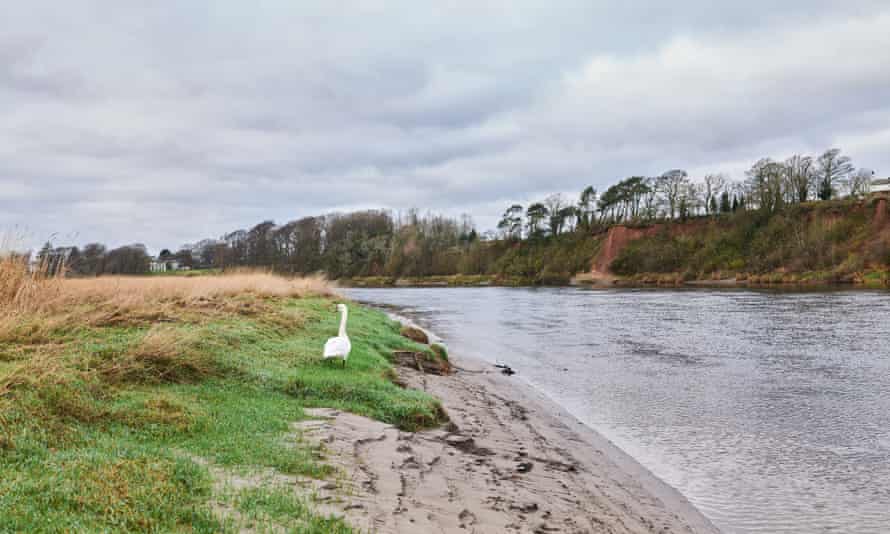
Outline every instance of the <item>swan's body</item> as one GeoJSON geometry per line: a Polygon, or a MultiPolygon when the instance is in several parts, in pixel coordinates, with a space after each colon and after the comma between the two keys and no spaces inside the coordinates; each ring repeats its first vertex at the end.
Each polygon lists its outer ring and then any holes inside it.
{"type": "Polygon", "coordinates": [[[343,303],[336,306],[341,313],[341,320],[339,332],[337,337],[330,338],[326,343],[324,349],[324,359],[342,359],[345,367],[346,362],[351,351],[351,343],[346,331],[347,318],[348,316],[347,308],[343,303]]]}

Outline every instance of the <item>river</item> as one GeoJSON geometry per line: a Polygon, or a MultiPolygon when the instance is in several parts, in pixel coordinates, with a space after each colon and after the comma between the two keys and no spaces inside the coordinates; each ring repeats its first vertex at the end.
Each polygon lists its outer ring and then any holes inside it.
{"type": "Polygon", "coordinates": [[[527,380],[685,495],[725,533],[890,532],[890,293],[861,291],[777,292],[738,290],[587,290],[575,288],[491,288],[348,289],[347,296],[363,302],[400,307],[400,312],[439,335],[454,353],[507,363],[518,371],[517,379],[527,380]]]}

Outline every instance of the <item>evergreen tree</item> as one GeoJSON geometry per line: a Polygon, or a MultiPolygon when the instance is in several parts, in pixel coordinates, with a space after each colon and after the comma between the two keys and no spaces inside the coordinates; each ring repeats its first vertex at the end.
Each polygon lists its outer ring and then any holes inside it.
{"type": "Polygon", "coordinates": [[[720,213],[729,213],[732,209],[729,193],[725,191],[721,194],[720,205],[720,213]]]}

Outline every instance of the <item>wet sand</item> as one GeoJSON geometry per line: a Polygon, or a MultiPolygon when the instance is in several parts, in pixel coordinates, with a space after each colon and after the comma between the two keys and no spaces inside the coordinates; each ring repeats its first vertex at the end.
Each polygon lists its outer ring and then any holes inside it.
{"type": "Polygon", "coordinates": [[[324,409],[312,412],[320,419],[296,425],[304,439],[321,443],[328,452],[328,461],[342,470],[341,481],[315,488],[325,511],[345,515],[352,524],[364,531],[387,533],[517,532],[530,533],[562,532],[567,533],[712,533],[718,530],[678,492],[660,480],[630,457],[517,377],[504,376],[489,364],[467,358],[453,359],[457,371],[451,376],[425,375],[410,369],[399,368],[400,377],[410,387],[425,390],[441,400],[453,423],[446,428],[415,433],[403,432],[391,426],[351,414],[324,409]]]}

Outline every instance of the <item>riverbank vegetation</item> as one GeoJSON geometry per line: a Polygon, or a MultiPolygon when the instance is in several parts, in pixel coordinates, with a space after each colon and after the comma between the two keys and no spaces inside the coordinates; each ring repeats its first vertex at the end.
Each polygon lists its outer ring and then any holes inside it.
{"type": "Polygon", "coordinates": [[[233,532],[245,528],[257,531],[350,532],[344,521],[318,512],[310,491],[295,491],[296,479],[337,478],[324,459],[324,451],[303,442],[290,424],[304,418],[304,407],[328,406],[362,414],[411,430],[438,425],[445,417],[438,402],[427,394],[398,387],[390,360],[393,349],[434,352],[400,336],[398,325],[377,311],[351,305],[349,329],[353,336],[353,352],[345,369],[319,358],[325,339],[337,332],[338,320],[331,291],[321,279],[286,279],[267,274],[244,274],[186,278],[168,277],[68,279],[31,274],[19,258],[0,260],[0,523],[11,532],[132,531],[233,532]],[[238,485],[226,482],[237,473],[238,485]],[[272,477],[278,484],[259,483],[272,477]]]}
{"type": "Polygon", "coordinates": [[[772,213],[756,210],[680,224],[664,224],[653,227],[647,234],[626,244],[609,267],[614,273],[642,280],[661,274],[679,273],[683,280],[703,280],[732,278],[753,283],[866,283],[883,286],[890,261],[890,228],[886,226],[887,208],[883,202],[845,201],[797,204],[772,213]]]}

